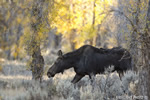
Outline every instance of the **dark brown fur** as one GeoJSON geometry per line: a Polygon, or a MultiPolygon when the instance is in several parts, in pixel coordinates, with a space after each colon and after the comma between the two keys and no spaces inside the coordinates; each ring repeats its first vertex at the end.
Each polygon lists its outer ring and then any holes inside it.
{"type": "Polygon", "coordinates": [[[72,83],[76,83],[77,82],[83,77],[88,74],[91,79],[92,75],[94,75],[104,73],[105,69],[112,65],[114,66],[114,70],[112,71],[116,71],[120,74],[127,70],[132,69],[131,62],[131,56],[129,52],[125,49],[120,47],[116,47],[111,49],[96,48],[92,46],[88,45],[85,45],[76,50],[63,55],[60,49],[59,53],[58,51],[58,56],[59,56],[55,62],[52,66],[48,71],[47,73],[48,77],[54,77],[55,75],[56,74],[62,72],[63,74],[63,71],[72,67],[73,67],[76,74],[73,80],[72,79],[72,83]]]}

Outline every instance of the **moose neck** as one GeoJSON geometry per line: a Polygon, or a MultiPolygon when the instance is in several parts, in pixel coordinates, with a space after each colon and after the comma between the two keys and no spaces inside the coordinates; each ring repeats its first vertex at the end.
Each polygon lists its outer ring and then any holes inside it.
{"type": "Polygon", "coordinates": [[[75,67],[76,65],[77,60],[78,62],[78,57],[76,56],[71,56],[66,58],[65,57],[66,61],[68,67],[65,69],[68,69],[72,67],[75,67]]]}
{"type": "Polygon", "coordinates": [[[87,46],[84,46],[74,51],[68,53],[63,56],[67,59],[67,61],[70,66],[69,68],[74,67],[76,67],[77,62],[79,61],[82,54],[84,50],[87,46]]]}
{"type": "Polygon", "coordinates": [[[75,52],[71,52],[64,55],[65,59],[66,59],[66,63],[69,65],[67,69],[72,68],[70,67],[75,67],[77,62],[80,60],[80,54],[74,51],[75,52]]]}

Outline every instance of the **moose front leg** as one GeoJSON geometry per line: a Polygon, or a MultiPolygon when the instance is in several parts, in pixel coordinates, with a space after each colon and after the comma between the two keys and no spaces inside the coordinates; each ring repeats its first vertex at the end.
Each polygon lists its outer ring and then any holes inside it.
{"type": "Polygon", "coordinates": [[[70,81],[74,84],[78,82],[80,80],[81,80],[82,77],[83,79],[84,75],[82,75],[76,74],[72,81],[70,81]]]}
{"type": "Polygon", "coordinates": [[[90,75],[89,73],[89,77],[91,81],[91,85],[94,86],[95,86],[95,81],[96,83],[95,78],[95,74],[91,73],[90,75]]]}

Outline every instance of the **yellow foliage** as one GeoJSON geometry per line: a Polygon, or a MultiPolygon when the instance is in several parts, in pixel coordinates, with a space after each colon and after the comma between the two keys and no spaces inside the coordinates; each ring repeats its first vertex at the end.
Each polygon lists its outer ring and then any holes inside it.
{"type": "Polygon", "coordinates": [[[31,57],[27,62],[26,64],[27,68],[26,66],[27,70],[30,70],[31,69],[32,59],[31,57]]]}
{"type": "Polygon", "coordinates": [[[95,5],[96,5],[95,8],[93,8],[93,4],[94,0],[70,0],[56,0],[54,1],[58,3],[54,3],[53,11],[50,13],[49,14],[49,20],[52,24],[51,25],[54,29],[56,26],[57,30],[57,34],[60,33],[61,33],[66,40],[72,40],[70,41],[76,44],[75,47],[78,47],[84,44],[84,43],[87,39],[91,39],[95,37],[97,33],[97,27],[103,20],[106,15],[101,13],[107,10],[108,6],[109,6],[113,3],[112,2],[111,0],[96,0],[95,5]],[[96,9],[95,10],[95,24],[93,25],[92,26],[93,14],[93,9],[96,9]],[[72,33],[72,30],[76,30],[76,32],[72,33]],[[73,38],[69,38],[73,36],[75,37],[73,38]],[[75,34],[77,35],[72,35],[75,34]]]}
{"type": "Polygon", "coordinates": [[[9,19],[11,14],[9,13],[11,12],[7,11],[7,16],[5,16],[6,18],[7,21],[9,19]]]}
{"type": "Polygon", "coordinates": [[[21,18],[17,18],[17,22],[20,23],[21,22],[21,18]]]}
{"type": "Polygon", "coordinates": [[[18,54],[18,52],[14,52],[13,56],[15,57],[13,58],[17,58],[18,54]]]}
{"type": "Polygon", "coordinates": [[[1,72],[3,68],[1,64],[0,67],[0,72],[1,72]]]}

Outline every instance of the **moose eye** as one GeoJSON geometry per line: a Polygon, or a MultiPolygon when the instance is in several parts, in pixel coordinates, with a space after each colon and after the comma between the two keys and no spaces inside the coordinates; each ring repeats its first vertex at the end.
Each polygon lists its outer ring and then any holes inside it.
{"type": "Polygon", "coordinates": [[[56,60],[59,61],[60,61],[64,58],[60,57],[56,60]]]}
{"type": "Polygon", "coordinates": [[[55,63],[58,63],[59,61],[57,59],[55,63]]]}

